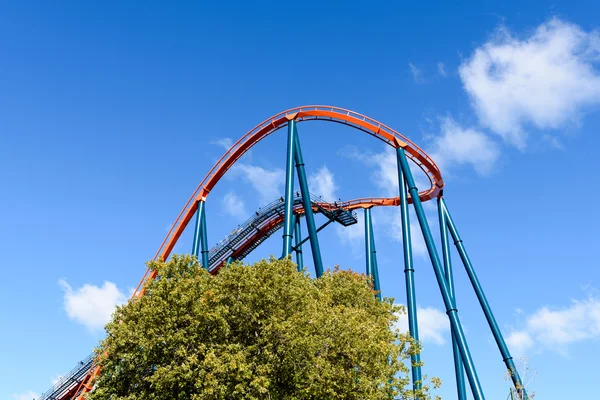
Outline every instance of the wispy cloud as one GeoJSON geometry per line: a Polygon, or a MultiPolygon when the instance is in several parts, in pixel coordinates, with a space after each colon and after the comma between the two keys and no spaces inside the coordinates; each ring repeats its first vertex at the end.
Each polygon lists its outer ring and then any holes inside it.
{"type": "MultiPolygon", "coordinates": [[[[341,150],[340,155],[358,161],[372,168],[371,180],[375,186],[382,190],[383,196],[392,197],[397,197],[399,193],[397,159],[395,149],[387,147],[381,152],[371,152],[363,150],[359,151],[356,147],[348,146],[341,150]]],[[[379,224],[390,238],[398,242],[402,242],[402,232],[400,210],[396,207],[383,207],[373,214],[374,224],[379,224]]],[[[413,214],[410,224],[413,253],[422,256],[426,254],[426,248],[420,228],[413,214]]],[[[421,189],[429,187],[429,182],[422,172],[414,163],[409,162],[417,186],[421,189]]],[[[347,234],[344,238],[348,242],[348,235],[356,240],[364,235],[364,227],[353,227],[354,232],[350,235],[347,234]],[[360,237],[358,233],[360,229],[360,237]]],[[[437,217],[431,216],[429,221],[435,221],[437,217]]],[[[425,204],[426,212],[431,210],[425,204]]]]}
{"type": "Polygon", "coordinates": [[[127,298],[124,293],[120,291],[114,283],[107,281],[101,286],[86,284],[78,289],[73,289],[66,281],[62,279],[58,282],[64,293],[64,308],[69,318],[85,326],[91,331],[102,329],[110,319],[116,307],[126,302],[127,298]]]}
{"type": "Polygon", "coordinates": [[[437,66],[438,74],[443,77],[445,77],[447,76],[446,67],[445,69],[445,64],[442,62],[438,62],[437,66]]]}
{"type": "Polygon", "coordinates": [[[225,150],[229,150],[233,144],[233,140],[230,138],[221,138],[219,139],[210,141],[209,143],[215,145],[219,146],[225,149],[225,150]]]}
{"type": "Polygon", "coordinates": [[[555,351],[563,355],[567,355],[569,346],[575,343],[587,340],[600,340],[600,299],[592,297],[582,300],[573,300],[570,305],[562,308],[550,307],[543,307],[526,317],[524,325],[521,329],[512,330],[507,337],[507,342],[512,351],[518,356],[531,349],[555,351]]]}
{"type": "Polygon", "coordinates": [[[232,192],[228,192],[223,198],[222,204],[222,208],[227,214],[239,219],[244,219],[248,217],[246,210],[244,201],[238,196],[232,192]]]}
{"type": "Polygon", "coordinates": [[[323,166],[317,171],[309,176],[308,181],[309,187],[309,191],[314,194],[320,196],[327,201],[334,201],[338,199],[336,192],[339,187],[336,185],[333,173],[325,166],[323,166]]]}
{"type": "MultiPolygon", "coordinates": [[[[417,315],[419,334],[419,339],[425,343],[433,343],[439,345],[445,344],[450,331],[450,325],[447,315],[442,311],[433,307],[417,307],[417,315]]],[[[409,332],[408,317],[406,313],[399,314],[399,317],[396,326],[401,332],[409,332]]]]}
{"type": "Polygon", "coordinates": [[[409,68],[413,78],[414,82],[420,84],[425,82],[423,76],[422,71],[412,63],[409,63],[409,68]]]}
{"type": "Polygon", "coordinates": [[[512,353],[513,357],[520,357],[526,354],[526,353],[534,344],[533,339],[529,333],[525,331],[512,331],[505,339],[508,346],[512,353]]]}
{"type": "Polygon", "coordinates": [[[15,400],[32,400],[38,399],[41,395],[33,391],[28,391],[18,394],[13,394],[12,397],[15,400]]]}
{"type": "Polygon", "coordinates": [[[442,170],[446,170],[456,165],[470,164],[479,174],[483,175],[487,174],[492,170],[500,155],[499,146],[492,139],[482,132],[474,128],[465,128],[461,126],[453,119],[449,116],[440,118],[440,134],[435,136],[430,154],[442,170]]]}
{"type": "Polygon", "coordinates": [[[271,202],[283,194],[283,186],[285,182],[285,175],[284,170],[280,168],[268,169],[258,166],[250,164],[237,162],[230,170],[230,174],[226,175],[229,179],[241,176],[245,180],[250,183],[253,188],[260,194],[262,204],[263,203],[271,202]]]}
{"type": "Polygon", "coordinates": [[[482,124],[512,144],[522,149],[526,146],[528,125],[541,129],[558,129],[577,121],[588,106],[597,106],[600,102],[600,75],[597,67],[600,59],[600,31],[586,32],[577,25],[554,18],[540,26],[528,37],[519,38],[504,27],[499,28],[491,39],[479,47],[460,65],[459,74],[465,89],[471,98],[472,104],[482,124]]]}

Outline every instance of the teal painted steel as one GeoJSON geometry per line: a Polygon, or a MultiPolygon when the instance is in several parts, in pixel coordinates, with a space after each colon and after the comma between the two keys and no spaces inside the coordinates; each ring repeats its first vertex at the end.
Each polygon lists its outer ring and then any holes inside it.
{"type": "Polygon", "coordinates": [[[293,133],[293,138],[295,143],[293,147],[296,166],[302,199],[304,209],[305,213],[304,214],[308,231],[315,268],[316,276],[319,277],[323,274],[323,266],[318,238],[312,207],[312,203],[309,190],[300,143],[299,136],[296,127],[295,121],[289,121],[294,123],[292,127],[293,133]]]}
{"type": "Polygon", "coordinates": [[[371,216],[370,209],[364,209],[365,234],[365,247],[366,269],[366,274],[374,280],[372,259],[372,246],[371,248],[373,242],[371,238],[371,216]]]}
{"type": "MultiPolygon", "coordinates": [[[[441,237],[442,253],[446,278],[453,303],[453,307],[456,308],[456,298],[454,288],[453,275],[452,271],[451,258],[445,212],[443,208],[443,199],[438,197],[438,214],[441,237]]],[[[464,369],[459,349],[454,334],[452,333],[453,352],[458,399],[461,400],[466,400],[466,391],[464,377],[464,369]]]]}
{"type": "Polygon", "coordinates": [[[192,249],[192,255],[198,257],[199,253],[200,240],[201,222],[204,205],[204,201],[198,201],[196,215],[196,219],[192,249]]]}
{"type": "Polygon", "coordinates": [[[293,199],[294,177],[293,173],[295,153],[295,129],[296,121],[290,120],[288,124],[287,147],[286,169],[285,196],[284,223],[283,228],[284,228],[282,237],[283,239],[283,243],[282,258],[289,256],[291,252],[292,242],[292,231],[293,227],[292,223],[293,213],[293,199]]]}
{"type": "MultiPolygon", "coordinates": [[[[336,220],[332,219],[329,219],[329,220],[319,227],[316,231],[317,233],[324,229],[324,228],[336,220]]],[[[306,241],[310,240],[310,236],[307,236],[294,246],[293,249],[294,250],[299,246],[303,245],[306,241]]]]}
{"type": "MultiPolygon", "coordinates": [[[[369,218],[370,222],[369,224],[371,247],[371,258],[373,282],[374,286],[374,290],[377,292],[376,296],[380,301],[382,298],[378,270],[378,266],[377,262],[375,242],[373,225],[372,222],[372,218],[369,218]]],[[[370,215],[371,213],[371,209],[368,209],[370,215]]]]}
{"type": "Polygon", "coordinates": [[[446,218],[446,224],[453,238],[454,242],[475,292],[479,301],[494,337],[510,375],[514,385],[518,392],[519,398],[528,399],[527,394],[508,348],[502,335],[477,276],[453,220],[443,199],[441,199],[440,203],[446,218]]]}
{"type": "Polygon", "coordinates": [[[201,201],[202,210],[201,217],[201,228],[200,232],[201,252],[202,265],[205,269],[209,270],[209,250],[207,242],[207,238],[206,215],[206,209],[205,202],[201,201]]]}
{"type": "Polygon", "coordinates": [[[404,175],[413,204],[433,267],[440,290],[446,309],[447,314],[461,354],[474,399],[481,400],[485,399],[467,343],[457,311],[453,306],[452,300],[431,232],[423,208],[404,150],[401,147],[398,151],[398,157],[402,171],[404,175]]]}
{"type": "Polygon", "coordinates": [[[301,238],[301,229],[300,216],[296,214],[295,223],[295,245],[296,259],[297,267],[298,271],[302,271],[304,266],[302,250],[302,246],[300,242],[301,238]]]}
{"type": "MultiPolygon", "coordinates": [[[[412,249],[409,217],[408,198],[405,181],[401,166],[400,160],[401,156],[400,151],[402,149],[397,149],[397,162],[399,189],[403,240],[404,269],[407,300],[407,307],[409,327],[409,332],[414,340],[419,341],[416,296],[416,291],[414,281],[414,271],[412,255],[412,249]]],[[[420,354],[411,356],[413,388],[417,390],[421,388],[422,375],[421,366],[420,354]]]]}
{"type": "Polygon", "coordinates": [[[231,256],[230,256],[226,259],[226,263],[225,267],[228,268],[235,259],[231,256]]]}

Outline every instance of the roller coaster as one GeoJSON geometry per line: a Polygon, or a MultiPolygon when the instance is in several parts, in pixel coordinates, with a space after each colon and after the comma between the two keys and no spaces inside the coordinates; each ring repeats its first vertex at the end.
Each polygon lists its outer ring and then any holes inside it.
{"type": "MultiPolygon", "coordinates": [[[[192,254],[198,257],[200,264],[213,275],[235,260],[242,260],[273,234],[282,229],[282,258],[295,254],[298,268],[304,267],[302,245],[309,241],[316,276],[323,275],[323,270],[318,233],[333,222],[345,227],[358,223],[356,211],[362,209],[364,214],[366,274],[371,276],[377,296],[381,296],[371,212],[371,208],[384,206],[400,208],[403,242],[403,259],[406,289],[406,299],[410,336],[419,341],[415,283],[409,215],[409,204],[414,208],[450,323],[458,400],[467,400],[467,381],[474,400],[481,400],[485,398],[460,320],[455,299],[450,243],[452,239],[483,311],[519,399],[528,399],[525,389],[454,221],[450,214],[443,195],[444,183],[439,169],[433,160],[413,142],[388,126],[371,118],[346,109],[330,106],[304,106],[283,111],[263,121],[243,136],[219,159],[193,192],[174,222],[153,258],[167,260],[176,244],[194,217],[192,254]],[[327,202],[309,192],[297,124],[311,121],[324,121],[338,123],[364,132],[392,147],[396,152],[398,179],[398,196],[387,198],[362,198],[341,202],[327,202]],[[211,190],[235,163],[256,144],[268,136],[285,128],[287,132],[284,196],[264,206],[220,242],[209,248],[206,219],[206,203],[211,190]],[[422,203],[436,200],[440,229],[441,257],[438,251],[422,203]],[[409,163],[413,163],[428,177],[429,187],[418,190],[409,163]],[[328,220],[317,229],[314,214],[321,214],[328,220]],[[306,238],[302,238],[301,220],[304,219],[308,233],[306,238]],[[294,169],[297,173],[299,191],[294,190],[294,169]]],[[[101,370],[92,353],[41,396],[40,400],[84,399],[86,394],[93,390],[95,379],[101,370]]],[[[420,357],[417,353],[412,358],[411,382],[416,390],[420,387],[422,379],[420,357]]],[[[144,294],[145,283],[156,278],[156,271],[148,269],[132,295],[132,301],[144,294]]]]}

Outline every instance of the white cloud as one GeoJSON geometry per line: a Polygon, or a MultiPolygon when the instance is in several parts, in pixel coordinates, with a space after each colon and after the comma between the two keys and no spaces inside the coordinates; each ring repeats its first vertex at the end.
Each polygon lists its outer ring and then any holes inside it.
{"type": "Polygon", "coordinates": [[[277,168],[270,170],[254,165],[237,162],[231,169],[232,174],[226,176],[233,177],[240,175],[252,185],[257,190],[261,197],[261,202],[264,203],[270,202],[281,196],[283,193],[283,186],[285,182],[285,174],[283,169],[277,168]]]}
{"type": "Polygon", "coordinates": [[[521,357],[532,347],[534,343],[532,338],[528,332],[524,331],[512,331],[506,338],[506,342],[510,349],[512,357],[521,357]]]}
{"type": "MultiPolygon", "coordinates": [[[[399,193],[397,159],[395,150],[387,146],[383,152],[375,153],[360,151],[353,147],[345,147],[342,152],[343,156],[359,161],[373,168],[371,179],[376,186],[383,191],[383,195],[389,197],[397,197],[399,193]]],[[[373,214],[373,225],[379,225],[386,233],[385,237],[389,237],[395,241],[402,242],[401,216],[399,207],[380,207],[373,214]]],[[[421,256],[426,255],[426,248],[421,231],[414,213],[411,210],[411,234],[413,254],[421,256]]],[[[344,230],[338,230],[344,241],[351,242],[364,237],[364,227],[354,225],[344,230]]],[[[422,189],[428,188],[430,184],[425,175],[414,163],[409,162],[412,174],[418,188],[422,189]]],[[[426,211],[435,211],[435,208],[430,208],[427,203],[422,203],[426,211]]],[[[428,222],[437,221],[437,216],[429,215],[428,222]]]]}
{"type": "Polygon", "coordinates": [[[233,144],[233,140],[230,138],[219,138],[221,139],[211,141],[210,144],[216,145],[221,147],[225,149],[225,150],[229,150],[233,144]]]}
{"type": "Polygon", "coordinates": [[[109,321],[116,306],[127,302],[127,297],[117,287],[113,282],[105,281],[101,287],[89,284],[85,284],[81,288],[74,290],[66,281],[61,279],[59,283],[64,292],[64,308],[70,318],[85,326],[91,331],[101,329],[109,321]]]}
{"type": "Polygon", "coordinates": [[[553,148],[560,150],[564,150],[564,148],[560,141],[555,137],[551,135],[547,134],[544,134],[543,139],[547,143],[553,148]]]}
{"type": "Polygon", "coordinates": [[[445,77],[447,76],[447,74],[444,63],[440,62],[438,62],[437,66],[438,72],[440,76],[445,77]]]}
{"type": "MultiPolygon", "coordinates": [[[[399,196],[397,157],[395,149],[389,146],[385,147],[384,151],[378,153],[374,153],[364,150],[360,150],[353,146],[346,146],[341,150],[341,155],[348,158],[362,162],[365,165],[373,168],[371,179],[376,186],[383,190],[383,196],[395,197],[399,196]]],[[[421,190],[429,188],[430,184],[429,180],[420,168],[415,163],[408,161],[416,186],[421,190]]]]}
{"type": "Polygon", "coordinates": [[[430,152],[431,156],[442,170],[445,170],[456,164],[461,165],[466,164],[470,164],[479,174],[484,175],[490,172],[498,159],[500,152],[496,143],[483,133],[472,128],[463,128],[455,121],[451,117],[447,116],[440,119],[440,135],[434,139],[433,147],[430,152]]]}
{"type": "Polygon", "coordinates": [[[222,208],[227,214],[239,219],[243,219],[248,217],[245,207],[244,201],[240,198],[233,192],[228,192],[224,197],[222,203],[222,208]]]}
{"type": "MultiPolygon", "coordinates": [[[[417,316],[420,342],[428,343],[426,342],[442,345],[446,343],[446,338],[450,330],[450,324],[447,315],[442,311],[433,307],[417,307],[417,316]]],[[[399,319],[396,326],[401,332],[409,332],[408,318],[407,313],[399,314],[399,319]]]]}
{"type": "Polygon", "coordinates": [[[317,172],[308,177],[309,190],[311,193],[322,197],[325,201],[334,201],[338,199],[336,192],[338,188],[335,183],[334,176],[325,165],[317,171],[317,172]]]}
{"type": "Polygon", "coordinates": [[[28,391],[20,394],[13,394],[12,397],[15,400],[32,400],[38,399],[41,395],[35,392],[32,391],[28,391]]]}
{"type": "Polygon", "coordinates": [[[423,74],[422,76],[422,71],[413,64],[411,63],[409,63],[409,68],[415,82],[421,84],[419,83],[424,83],[423,74]]]}
{"type": "Polygon", "coordinates": [[[506,341],[517,354],[521,354],[526,350],[535,347],[556,351],[566,355],[569,345],[586,340],[600,340],[600,300],[593,297],[583,300],[573,300],[570,306],[557,309],[546,307],[541,308],[526,318],[524,328],[511,332],[506,341]]]}
{"type": "Polygon", "coordinates": [[[597,299],[589,299],[582,301],[573,301],[570,307],[554,310],[544,307],[539,310],[528,318],[527,325],[528,330],[532,332],[536,339],[547,346],[564,345],[574,342],[594,338],[600,338],[600,301],[597,299]]]}
{"type": "Polygon", "coordinates": [[[596,66],[600,59],[600,35],[598,31],[586,32],[576,25],[554,18],[539,26],[529,37],[517,38],[505,28],[499,28],[493,38],[475,50],[472,56],[460,64],[459,73],[462,81],[482,124],[520,148],[524,148],[526,143],[525,126],[530,125],[540,129],[557,129],[577,121],[586,108],[600,104],[600,76],[596,66]]]}

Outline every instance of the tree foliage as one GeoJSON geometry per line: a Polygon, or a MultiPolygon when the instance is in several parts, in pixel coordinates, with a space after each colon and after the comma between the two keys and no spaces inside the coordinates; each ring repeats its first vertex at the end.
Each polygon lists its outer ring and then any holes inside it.
{"type": "MultiPolygon", "coordinates": [[[[112,321],[106,327],[108,336],[97,350],[101,360],[101,372],[89,399],[373,399],[412,398],[413,394],[407,387],[409,382],[406,361],[417,346],[412,345],[409,337],[394,328],[399,309],[391,299],[377,300],[368,280],[364,275],[342,270],[329,271],[316,280],[298,271],[290,260],[263,260],[250,267],[237,262],[214,277],[199,267],[196,260],[188,256],[175,256],[168,262],[153,262],[148,265],[157,271],[159,278],[147,284],[145,295],[117,309],[112,321]]],[[[427,386],[421,398],[429,399],[427,386]]]]}

